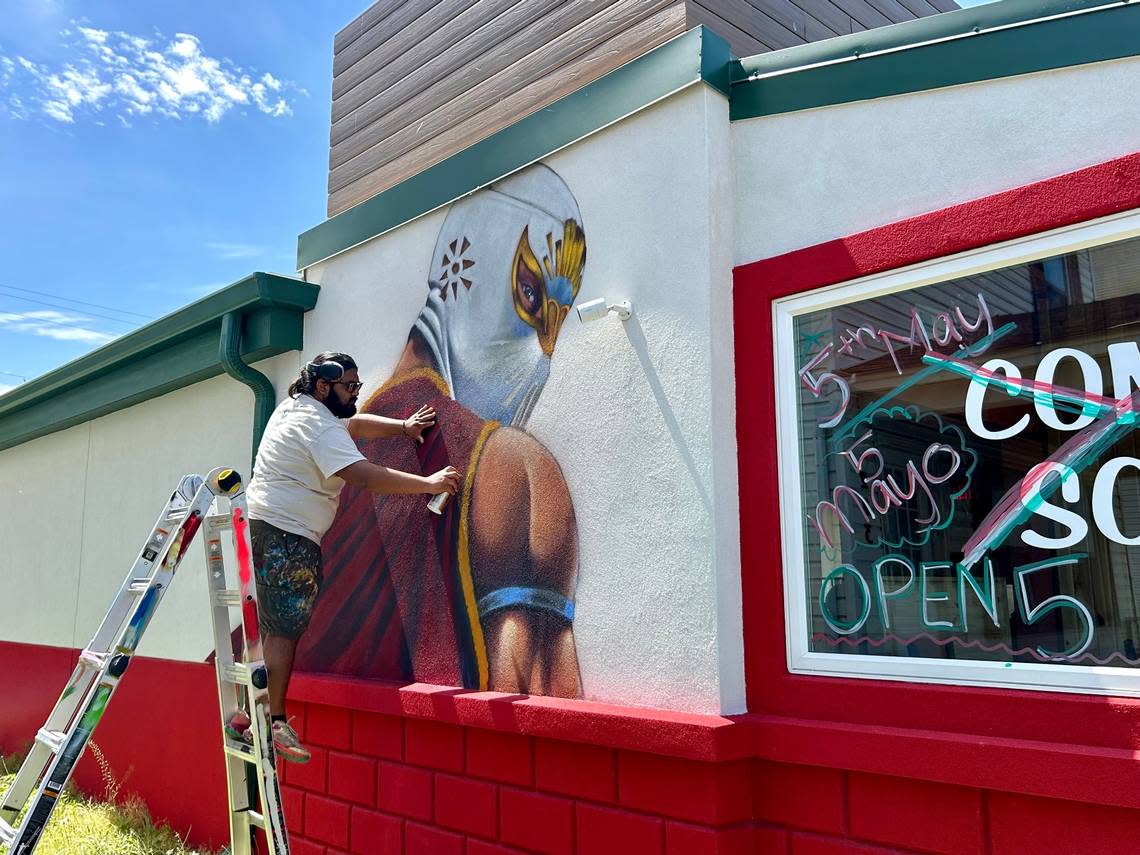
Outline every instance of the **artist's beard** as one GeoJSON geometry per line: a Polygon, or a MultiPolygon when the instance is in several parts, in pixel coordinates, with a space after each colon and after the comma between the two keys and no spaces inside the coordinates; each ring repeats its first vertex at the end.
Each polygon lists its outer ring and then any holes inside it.
{"type": "Polygon", "coordinates": [[[356,402],[351,400],[349,402],[343,403],[333,395],[330,395],[324,402],[326,406],[335,417],[341,419],[353,417],[357,412],[356,402]]]}

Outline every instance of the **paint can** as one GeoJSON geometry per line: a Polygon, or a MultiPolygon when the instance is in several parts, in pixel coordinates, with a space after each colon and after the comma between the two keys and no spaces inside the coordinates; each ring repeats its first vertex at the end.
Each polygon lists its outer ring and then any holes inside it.
{"type": "Polygon", "coordinates": [[[441,493],[433,496],[429,501],[427,506],[430,511],[440,516],[450,497],[449,493],[441,493]]]}

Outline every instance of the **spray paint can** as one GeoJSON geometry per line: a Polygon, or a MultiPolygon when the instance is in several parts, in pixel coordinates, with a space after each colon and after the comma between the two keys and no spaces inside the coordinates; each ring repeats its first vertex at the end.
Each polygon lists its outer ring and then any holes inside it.
{"type": "Polygon", "coordinates": [[[440,493],[433,496],[429,501],[427,506],[430,511],[440,516],[450,497],[449,493],[440,493]]]}

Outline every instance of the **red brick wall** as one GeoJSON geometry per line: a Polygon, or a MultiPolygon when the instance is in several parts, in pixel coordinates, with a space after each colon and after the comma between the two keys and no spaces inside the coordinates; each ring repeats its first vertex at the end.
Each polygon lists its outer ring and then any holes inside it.
{"type": "MultiPolygon", "coordinates": [[[[308,765],[283,764],[285,806],[296,853],[318,855],[349,853],[653,853],[822,855],[926,852],[987,855],[1131,853],[1140,837],[1140,767],[1133,752],[917,730],[838,726],[824,722],[750,715],[730,719],[422,686],[406,687],[297,675],[290,712],[315,756],[308,765]]],[[[128,786],[197,845],[225,844],[224,781],[212,674],[207,666],[142,659],[133,668],[95,737],[128,786]],[[163,721],[163,728],[139,728],[138,721],[163,721]]],[[[0,749],[12,750],[34,733],[59,689],[58,673],[15,696],[26,715],[0,697],[0,749]]],[[[0,664],[50,662],[50,649],[0,644],[0,664]]],[[[85,789],[102,791],[98,770],[87,757],[78,779],[85,789]]]]}
{"type": "Polygon", "coordinates": [[[440,722],[311,703],[296,703],[290,712],[314,755],[309,765],[286,765],[283,778],[295,852],[305,855],[401,852],[481,855],[525,851],[549,853],[679,852],[752,852],[752,770],[750,760],[709,763],[440,722]]]}
{"type": "Polygon", "coordinates": [[[291,712],[315,756],[309,765],[285,765],[284,786],[294,851],[300,855],[340,855],[346,853],[440,853],[459,855],[532,852],[562,855],[601,853],[840,855],[883,855],[921,852],[960,855],[1023,855],[1028,852],[1120,853],[1133,850],[1140,835],[1140,810],[1036,797],[889,776],[744,758],[714,762],[674,757],[311,703],[296,703],[291,712]]]}

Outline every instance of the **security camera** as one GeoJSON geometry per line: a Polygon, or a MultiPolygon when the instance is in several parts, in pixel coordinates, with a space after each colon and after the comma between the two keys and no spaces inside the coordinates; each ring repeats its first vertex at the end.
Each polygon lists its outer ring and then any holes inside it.
{"type": "Polygon", "coordinates": [[[616,313],[622,321],[628,320],[632,313],[632,305],[629,299],[610,304],[607,299],[603,297],[582,303],[576,307],[580,322],[586,323],[602,319],[612,312],[616,313]]]}

